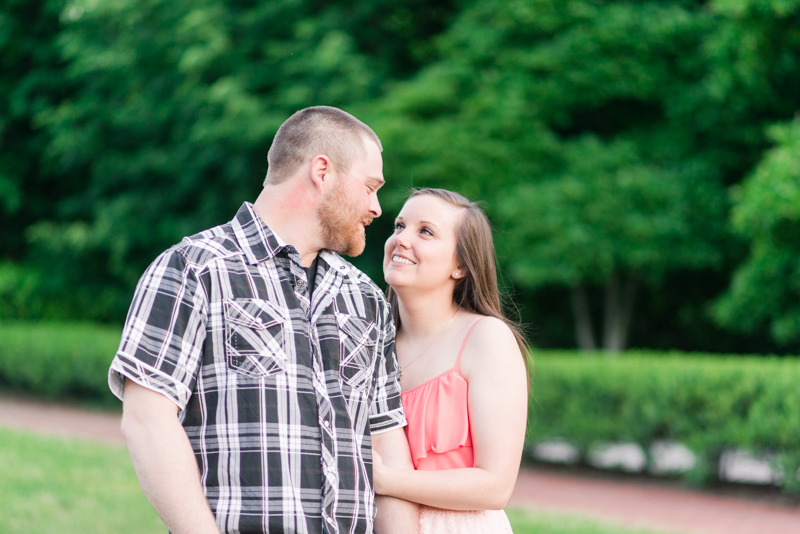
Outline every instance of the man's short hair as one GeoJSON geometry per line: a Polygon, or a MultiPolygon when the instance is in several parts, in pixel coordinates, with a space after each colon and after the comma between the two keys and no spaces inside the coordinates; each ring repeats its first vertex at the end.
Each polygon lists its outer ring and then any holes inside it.
{"type": "Polygon", "coordinates": [[[373,140],[382,152],[382,146],[378,137],[371,128],[348,113],[336,108],[327,106],[315,106],[298,111],[283,123],[276,134],[268,153],[268,171],[263,185],[281,183],[293,175],[301,165],[308,163],[317,155],[324,154],[330,159],[337,173],[347,175],[353,162],[366,156],[365,140],[373,140]]]}

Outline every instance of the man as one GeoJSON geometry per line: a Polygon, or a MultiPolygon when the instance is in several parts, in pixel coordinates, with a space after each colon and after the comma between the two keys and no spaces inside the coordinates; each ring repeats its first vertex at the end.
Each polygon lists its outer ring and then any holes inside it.
{"type": "Polygon", "coordinates": [[[342,110],[318,106],[297,112],[280,127],[268,154],[269,168],[263,190],[253,206],[245,202],[231,222],[188,238],[159,256],[142,276],[133,299],[119,349],[109,371],[111,391],[124,400],[122,426],[140,483],[151,503],[173,534],[233,532],[339,533],[414,532],[418,530],[417,505],[383,497],[376,526],[371,478],[371,445],[389,464],[412,469],[405,436],[394,346],[394,330],[386,302],[375,284],[332,251],[358,256],[365,247],[365,226],[381,214],[377,193],[383,182],[380,140],[370,128],[342,110]]]}

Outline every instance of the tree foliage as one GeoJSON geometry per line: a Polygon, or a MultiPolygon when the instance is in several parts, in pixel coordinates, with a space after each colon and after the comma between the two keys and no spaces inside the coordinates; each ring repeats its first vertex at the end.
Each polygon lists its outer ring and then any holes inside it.
{"type": "MultiPolygon", "coordinates": [[[[598,344],[594,332],[601,323],[605,348],[623,349],[629,332],[634,344],[714,350],[771,350],[766,324],[777,340],[792,340],[791,304],[755,295],[753,299],[773,307],[738,320],[739,288],[763,240],[752,229],[771,225],[757,209],[746,224],[738,220],[753,194],[748,184],[734,200],[735,229],[728,226],[731,187],[769,172],[774,151],[792,151],[788,125],[773,132],[780,144],[759,163],[770,146],[769,125],[788,122],[800,107],[800,0],[630,1],[593,0],[375,1],[131,0],[8,0],[0,9],[0,144],[0,224],[12,231],[0,234],[0,317],[120,320],[141,270],[157,253],[186,235],[228,220],[239,204],[256,196],[266,170],[266,152],[279,125],[295,110],[318,103],[339,106],[368,122],[383,139],[387,185],[381,196],[386,214],[367,231],[371,246],[356,264],[380,280],[380,244],[410,185],[448,187],[482,201],[496,227],[499,258],[526,309],[525,317],[545,332],[544,344],[567,345],[575,335],[585,348],[598,344]],[[748,240],[754,248],[713,317],[746,333],[722,336],[706,311],[747,253],[748,240]]],[[[775,289],[766,283],[747,286],[746,292],[775,289]]]]}
{"type": "MultiPolygon", "coordinates": [[[[425,59],[428,34],[442,28],[450,5],[445,2],[432,9],[415,0],[398,5],[390,2],[327,3],[299,0],[268,2],[208,0],[194,1],[117,1],[76,0],[60,7],[61,26],[48,43],[67,64],[58,81],[75,88],[71,94],[38,111],[35,119],[47,141],[46,149],[39,149],[70,187],[49,197],[49,210],[27,228],[27,256],[40,293],[48,294],[46,309],[28,310],[28,314],[105,319],[123,316],[130,291],[145,265],[159,252],[187,235],[228,220],[243,200],[255,198],[266,170],[266,152],[276,129],[293,112],[309,105],[326,104],[352,110],[375,98],[388,78],[406,75],[425,59]]],[[[15,286],[14,269],[6,269],[7,286],[15,286]]]]}
{"type": "Polygon", "coordinates": [[[718,302],[715,310],[718,317],[723,323],[745,331],[752,331],[767,323],[773,336],[780,343],[796,343],[800,338],[800,163],[800,120],[772,127],[770,134],[777,145],[768,152],[750,177],[738,188],[734,190],[736,200],[732,215],[734,227],[751,242],[750,254],[736,271],[729,291],[718,302]]]}
{"type": "MultiPolygon", "coordinates": [[[[400,158],[413,169],[415,182],[456,188],[486,200],[514,254],[503,261],[517,284],[531,288],[560,285],[578,290],[587,284],[607,287],[607,319],[607,348],[624,348],[631,298],[620,302],[612,278],[636,278],[656,285],[669,270],[706,268],[720,265],[726,201],[721,168],[713,159],[714,143],[703,147],[701,126],[695,123],[695,98],[709,62],[698,52],[715,29],[711,12],[691,2],[567,2],[518,0],[474,3],[461,14],[441,40],[441,58],[415,80],[397,88],[387,104],[388,114],[404,118],[395,140],[402,148],[400,158]]],[[[590,320],[576,311],[578,322],[590,320]]]]}
{"type": "Polygon", "coordinates": [[[25,254],[24,229],[34,221],[47,215],[50,195],[65,190],[66,186],[57,179],[45,156],[49,140],[46,133],[36,127],[37,117],[69,93],[69,86],[65,84],[62,72],[64,65],[55,39],[59,31],[59,16],[63,3],[56,0],[6,0],[0,6],[0,56],[3,60],[0,72],[0,220],[4,228],[0,235],[0,250],[4,258],[19,260],[25,254]]]}

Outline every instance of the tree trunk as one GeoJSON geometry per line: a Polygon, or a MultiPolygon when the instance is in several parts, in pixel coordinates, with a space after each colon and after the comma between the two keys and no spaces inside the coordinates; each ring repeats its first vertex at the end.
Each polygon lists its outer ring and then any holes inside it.
{"type": "Polygon", "coordinates": [[[635,274],[631,273],[626,279],[623,287],[620,332],[619,336],[622,344],[620,350],[627,349],[629,333],[635,299],[639,283],[639,279],[635,274]]]}
{"type": "Polygon", "coordinates": [[[609,278],[606,289],[605,302],[604,333],[604,350],[614,353],[624,351],[627,345],[629,329],[638,281],[634,275],[630,275],[623,280],[619,272],[614,272],[609,278]]]}
{"type": "Polygon", "coordinates": [[[591,317],[585,288],[582,284],[571,289],[571,299],[575,324],[576,341],[578,346],[581,351],[585,352],[597,350],[591,322],[591,317]]]}

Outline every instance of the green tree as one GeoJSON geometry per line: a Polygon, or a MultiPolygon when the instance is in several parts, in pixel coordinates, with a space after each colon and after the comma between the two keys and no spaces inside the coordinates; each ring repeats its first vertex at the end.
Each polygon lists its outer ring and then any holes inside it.
{"type": "Polygon", "coordinates": [[[612,351],[625,348],[636,286],[641,282],[657,287],[667,272],[715,267],[721,264],[727,202],[722,178],[725,170],[714,162],[715,142],[705,142],[695,121],[692,96],[702,84],[708,61],[700,51],[714,29],[714,15],[695,2],[569,2],[517,0],[473,3],[464,10],[441,40],[441,58],[413,81],[399,85],[383,105],[393,145],[402,147],[391,164],[412,169],[414,183],[451,187],[485,200],[510,251],[502,260],[517,285],[533,289],[556,286],[571,288],[577,339],[581,348],[595,348],[586,289],[587,285],[605,288],[604,348],[612,351]]]}
{"type": "Polygon", "coordinates": [[[770,128],[770,136],[776,144],[764,157],[752,174],[739,188],[734,189],[734,207],[732,213],[732,224],[751,244],[750,253],[745,262],[736,270],[729,290],[718,302],[715,308],[716,317],[724,325],[751,333],[767,324],[774,339],[783,344],[791,344],[796,347],[800,337],[800,119],[770,128]]]}
{"type": "Polygon", "coordinates": [[[9,0],[0,4],[0,55],[2,62],[0,73],[0,218],[4,230],[0,235],[0,248],[5,258],[14,257],[19,260],[23,247],[22,228],[34,218],[43,214],[41,187],[59,187],[53,182],[51,171],[42,157],[48,140],[45,132],[37,128],[36,119],[38,114],[60,100],[67,92],[61,70],[63,66],[55,40],[59,26],[59,14],[63,2],[48,0],[33,1],[9,0]]]}
{"type": "Polygon", "coordinates": [[[508,262],[515,279],[532,287],[559,284],[569,288],[578,346],[584,350],[594,350],[598,346],[593,330],[587,287],[592,285],[604,288],[603,325],[603,348],[609,352],[625,349],[637,290],[641,282],[657,286],[670,269],[698,269],[719,263],[722,257],[714,238],[721,234],[725,207],[718,185],[707,178],[714,173],[708,166],[683,162],[664,162],[650,161],[639,153],[634,143],[618,140],[612,143],[602,143],[593,136],[569,143],[564,149],[565,165],[563,173],[519,187],[511,198],[503,204],[504,219],[515,228],[510,237],[514,250],[525,250],[526,254],[510,257],[508,262]]]}
{"type": "Polygon", "coordinates": [[[246,0],[161,0],[105,2],[76,0],[63,6],[57,43],[67,67],[64,81],[74,87],[74,93],[37,114],[49,137],[47,153],[59,175],[74,177],[79,186],[51,199],[54,209],[26,229],[28,262],[50,271],[36,291],[47,291],[54,315],[101,319],[120,318],[126,310],[130,292],[144,267],[157,253],[186,236],[229,219],[242,200],[255,198],[266,170],[266,152],[276,129],[293,112],[308,105],[329,104],[359,113],[365,104],[381,93],[385,80],[409,75],[425,61],[431,32],[440,31],[451,8],[448,1],[432,9],[419,0],[396,2],[325,3],[308,0],[253,2],[246,0]]]}
{"type": "Polygon", "coordinates": [[[0,229],[0,317],[30,318],[45,315],[48,301],[40,289],[47,283],[44,271],[25,262],[28,246],[26,229],[40,219],[55,216],[55,198],[73,192],[76,184],[72,177],[59,174],[46,156],[50,137],[39,121],[41,114],[69,96],[73,89],[66,79],[63,61],[56,42],[60,26],[59,18],[64,5],[62,0],[9,0],[0,4],[0,57],[2,61],[0,72],[0,229]]]}

